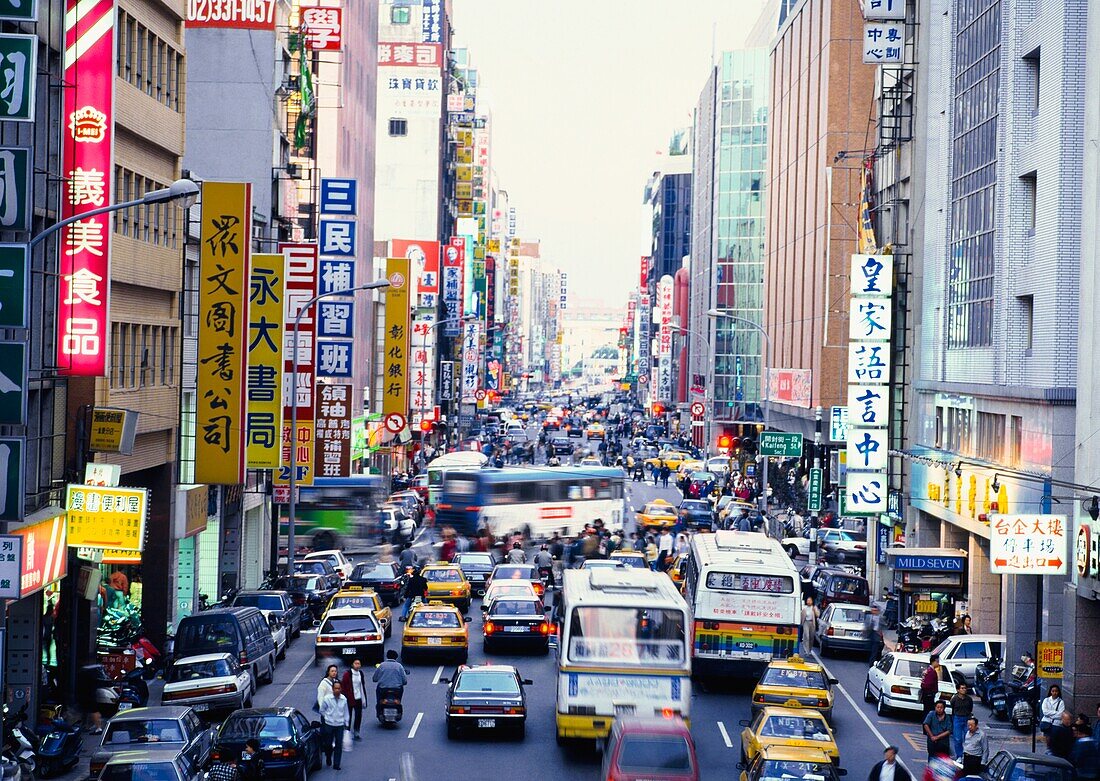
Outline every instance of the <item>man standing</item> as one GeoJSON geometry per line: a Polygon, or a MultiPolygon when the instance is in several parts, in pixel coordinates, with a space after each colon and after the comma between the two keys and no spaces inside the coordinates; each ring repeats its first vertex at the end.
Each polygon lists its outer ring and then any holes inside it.
{"type": "Polygon", "coordinates": [[[1074,741],[1069,758],[1076,770],[1077,778],[1081,781],[1095,781],[1100,775],[1100,756],[1097,745],[1091,736],[1088,726],[1081,724],[1074,724],[1073,729],[1074,741]]]}
{"type": "Polygon", "coordinates": [[[869,636],[869,654],[868,663],[873,666],[878,660],[884,646],[884,642],[881,625],[881,617],[878,605],[872,605],[871,609],[867,615],[867,629],[869,636]]]}
{"type": "Polygon", "coordinates": [[[673,554],[673,539],[668,529],[664,528],[661,532],[658,542],[658,552],[656,569],[661,572],[666,571],[669,561],[673,554]]]}
{"type": "Polygon", "coordinates": [[[341,762],[343,746],[343,735],[350,722],[347,698],[341,692],[342,686],[340,682],[333,683],[331,694],[323,699],[320,705],[322,747],[326,757],[326,764],[337,770],[341,770],[341,762]]]}
{"type": "Polygon", "coordinates": [[[964,749],[963,745],[968,729],[969,721],[973,714],[973,700],[968,693],[968,687],[967,683],[959,682],[956,693],[951,699],[953,729],[952,734],[952,743],[953,755],[957,760],[963,758],[964,749]]]}
{"type": "Polygon", "coordinates": [[[923,724],[923,731],[926,736],[928,757],[943,756],[950,756],[952,728],[951,720],[946,713],[946,702],[937,699],[933,708],[925,717],[923,724]]]}
{"type": "Polygon", "coordinates": [[[351,667],[342,675],[342,689],[347,699],[350,712],[353,720],[350,726],[353,728],[353,740],[361,739],[360,733],[363,711],[367,704],[366,691],[366,679],[361,660],[357,658],[352,661],[351,667]]]}
{"type": "Polygon", "coordinates": [[[988,762],[988,741],[984,731],[979,728],[978,718],[970,716],[967,721],[967,728],[963,740],[962,751],[963,775],[980,775],[988,762]]]}
{"type": "Polygon", "coordinates": [[[938,695],[940,663],[938,654],[933,654],[930,659],[930,664],[923,672],[920,685],[920,695],[923,713],[926,717],[932,710],[938,695]]]}
{"type": "Polygon", "coordinates": [[[405,596],[404,617],[407,617],[416,598],[423,598],[427,592],[428,584],[426,580],[420,572],[414,571],[406,583],[405,596]]]}
{"type": "Polygon", "coordinates": [[[912,781],[909,773],[897,761],[898,748],[892,745],[886,748],[884,752],[884,759],[873,766],[868,777],[867,781],[912,781]]]}

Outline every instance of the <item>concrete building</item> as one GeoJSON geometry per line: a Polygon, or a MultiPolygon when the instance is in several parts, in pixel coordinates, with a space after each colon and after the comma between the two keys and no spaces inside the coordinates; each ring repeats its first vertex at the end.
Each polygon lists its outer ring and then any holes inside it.
{"type": "Polygon", "coordinates": [[[610,308],[600,301],[571,301],[564,320],[562,347],[562,362],[563,372],[571,372],[580,365],[582,372],[582,377],[593,382],[607,382],[606,371],[612,359],[617,367],[619,334],[623,321],[623,309],[610,308]],[[608,353],[608,348],[615,352],[613,356],[608,353]]]}
{"type": "MultiPolygon", "coordinates": [[[[1095,201],[1081,198],[1085,116],[1095,123],[1095,108],[1085,111],[1086,37],[1080,34],[1088,4],[1081,0],[1050,4],[1011,4],[997,0],[974,0],[961,4],[936,0],[920,4],[921,37],[917,61],[928,66],[917,100],[925,102],[927,149],[914,166],[928,168],[924,197],[921,285],[914,302],[913,459],[909,484],[908,540],[964,550],[968,555],[969,607],[976,631],[1007,633],[1006,660],[1034,648],[1036,640],[1066,640],[1068,693],[1078,686],[1090,708],[1100,693],[1095,662],[1076,667],[1097,646],[1095,623],[1083,619],[1097,614],[1086,588],[1078,599],[1064,577],[994,575],[990,554],[991,514],[1080,513],[1081,503],[1072,483],[1094,483],[1096,461],[1087,456],[1092,410],[1076,411],[1077,385],[1091,390],[1092,367],[1078,367],[1078,333],[1087,356],[1093,337],[1086,324],[1077,325],[1081,296],[1079,265],[1092,285],[1095,245],[1086,235],[1082,258],[1080,203],[1088,203],[1088,219],[1095,219],[1095,201]],[[1077,450],[1072,436],[1079,423],[1077,450]]],[[[1053,552],[1073,562],[1067,549],[1053,552]]],[[[1095,169],[1086,186],[1095,189],[1095,169]]]]}

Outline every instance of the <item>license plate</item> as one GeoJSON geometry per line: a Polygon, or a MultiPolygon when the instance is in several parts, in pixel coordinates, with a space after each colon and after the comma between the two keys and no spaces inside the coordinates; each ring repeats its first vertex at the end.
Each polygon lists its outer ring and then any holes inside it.
{"type": "Polygon", "coordinates": [[[383,714],[384,718],[397,718],[397,710],[394,708],[383,708],[383,714]]]}
{"type": "Polygon", "coordinates": [[[133,706],[133,704],[128,702],[122,702],[124,703],[119,703],[118,707],[118,711],[123,711],[131,709],[133,706]]]}
{"type": "Polygon", "coordinates": [[[515,633],[519,633],[527,631],[527,627],[517,626],[508,626],[504,628],[506,632],[515,633]]]}
{"type": "Polygon", "coordinates": [[[736,648],[742,650],[752,650],[756,648],[755,643],[749,642],[736,642],[736,648]]]}
{"type": "Polygon", "coordinates": [[[210,709],[210,705],[206,703],[199,703],[192,706],[195,711],[206,711],[210,709]]]}
{"type": "Polygon", "coordinates": [[[428,645],[442,645],[442,638],[438,637],[428,637],[428,645]]]}
{"type": "Polygon", "coordinates": [[[346,647],[341,650],[342,655],[354,655],[357,653],[357,649],[353,647],[346,647]]]}
{"type": "Polygon", "coordinates": [[[478,719],[477,724],[478,728],[496,728],[496,719],[478,719]]]}

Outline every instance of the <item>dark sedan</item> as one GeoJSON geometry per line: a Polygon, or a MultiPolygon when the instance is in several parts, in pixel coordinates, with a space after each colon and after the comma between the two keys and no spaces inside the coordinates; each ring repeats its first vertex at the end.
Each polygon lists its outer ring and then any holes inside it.
{"type": "Polygon", "coordinates": [[[284,590],[289,594],[292,602],[300,608],[315,621],[320,620],[331,599],[339,589],[340,585],[338,576],[329,575],[297,574],[293,576],[281,578],[275,584],[276,588],[284,590]]]}
{"type": "Polygon", "coordinates": [[[713,509],[709,501],[701,500],[687,499],[682,501],[678,509],[679,523],[684,529],[711,529],[714,519],[713,509]]]}
{"type": "Polygon", "coordinates": [[[229,716],[218,731],[210,757],[214,760],[235,760],[240,757],[249,739],[256,738],[260,743],[266,778],[292,779],[298,781],[305,778],[309,771],[320,769],[322,762],[320,723],[308,721],[304,715],[294,708],[261,708],[240,710],[229,716]]]}
{"type": "Polygon", "coordinates": [[[549,652],[549,642],[552,626],[546,617],[543,603],[537,599],[506,598],[495,600],[483,621],[484,649],[487,654],[503,646],[520,646],[534,648],[544,653],[549,652]]]}
{"type": "Polygon", "coordinates": [[[471,589],[479,596],[484,595],[487,582],[495,566],[495,560],[491,553],[483,552],[465,552],[456,554],[452,559],[452,563],[457,564],[471,585],[471,589]]]}
{"type": "Polygon", "coordinates": [[[573,446],[567,439],[555,439],[551,444],[551,455],[571,455],[573,452],[573,446]]]}
{"type": "Polygon", "coordinates": [[[448,684],[446,703],[447,738],[454,739],[467,730],[502,730],[510,732],[520,740],[524,737],[527,712],[525,686],[533,684],[531,680],[521,678],[516,668],[506,665],[459,667],[453,679],[441,678],[440,682],[448,684]]]}
{"type": "Polygon", "coordinates": [[[346,584],[375,590],[383,602],[391,606],[399,604],[402,600],[407,577],[396,562],[378,562],[357,564],[346,584]]]}

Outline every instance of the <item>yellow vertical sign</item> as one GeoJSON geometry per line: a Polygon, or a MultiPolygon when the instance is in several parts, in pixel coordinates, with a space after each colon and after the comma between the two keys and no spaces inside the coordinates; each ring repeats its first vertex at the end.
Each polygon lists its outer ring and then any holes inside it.
{"type": "Polygon", "coordinates": [[[410,263],[407,258],[387,258],[386,274],[391,286],[386,289],[384,349],[382,367],[383,414],[398,413],[408,419],[408,364],[410,313],[409,277],[410,263]]]}
{"type": "Polygon", "coordinates": [[[247,407],[246,414],[246,464],[249,469],[279,469],[282,402],[284,285],[284,257],[280,254],[253,254],[251,261],[249,278],[247,407]]]}
{"type": "Polygon", "coordinates": [[[195,482],[213,484],[241,484],[244,476],[244,429],[248,276],[251,224],[251,185],[246,183],[205,182],[203,186],[201,218],[195,467],[195,482]]]}

